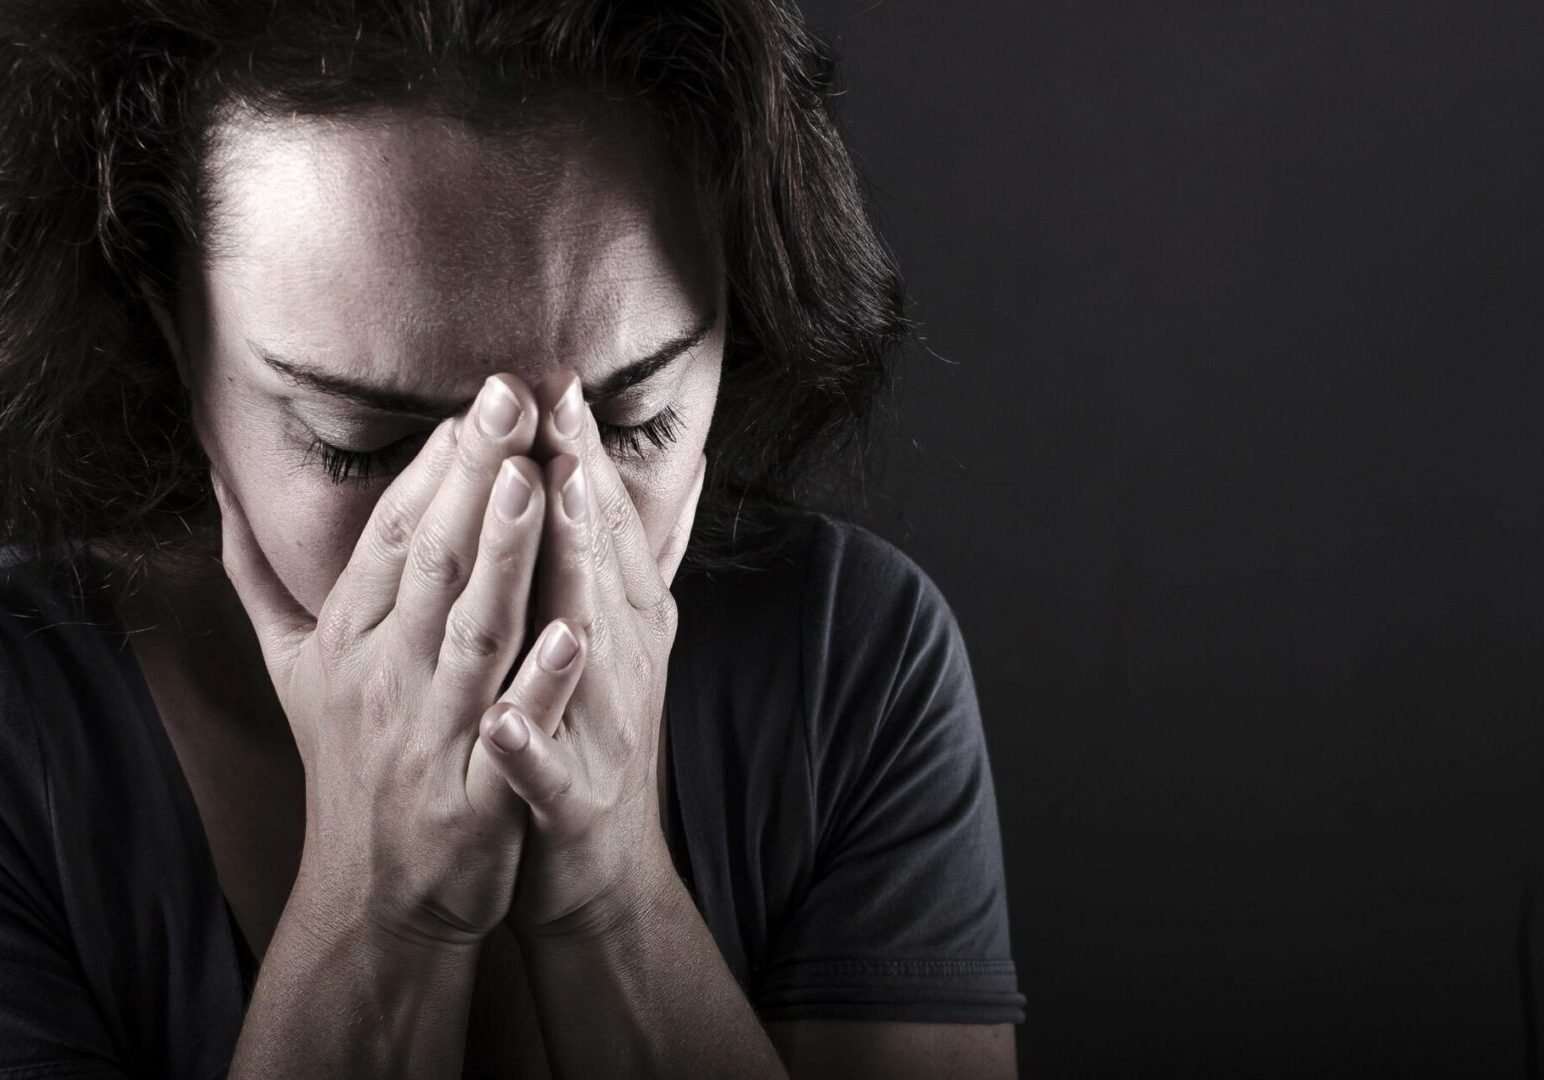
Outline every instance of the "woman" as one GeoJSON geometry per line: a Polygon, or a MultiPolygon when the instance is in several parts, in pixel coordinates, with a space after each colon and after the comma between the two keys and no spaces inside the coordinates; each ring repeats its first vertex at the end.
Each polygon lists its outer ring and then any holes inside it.
{"type": "Polygon", "coordinates": [[[774,0],[698,0],[669,5],[448,0],[6,0],[0,344],[6,569],[0,641],[0,1074],[61,1076],[540,1075],[1010,1075],[1021,1004],[1009,958],[997,817],[966,652],[946,603],[918,567],[870,533],[799,505],[799,494],[860,428],[904,328],[898,276],[870,222],[827,108],[831,66],[793,12],[774,0]]]}

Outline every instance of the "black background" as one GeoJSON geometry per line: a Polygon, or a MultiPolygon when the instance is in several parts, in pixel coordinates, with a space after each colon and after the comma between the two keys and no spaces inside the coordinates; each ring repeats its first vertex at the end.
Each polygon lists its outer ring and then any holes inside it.
{"type": "Polygon", "coordinates": [[[1544,807],[1544,436],[1544,4],[1303,1],[1281,4],[826,0],[804,6],[845,57],[845,122],[913,291],[927,342],[903,367],[901,421],[881,491],[853,514],[903,546],[944,589],[966,633],[980,691],[1002,817],[1016,958],[1030,1018],[1019,1030],[1023,1069],[1031,1076],[1536,1076],[1535,968],[1544,969],[1532,924],[1544,807]]]}

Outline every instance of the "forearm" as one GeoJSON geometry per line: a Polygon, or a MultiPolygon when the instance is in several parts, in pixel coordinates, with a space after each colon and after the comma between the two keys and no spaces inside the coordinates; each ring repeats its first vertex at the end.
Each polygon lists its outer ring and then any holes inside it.
{"type": "Polygon", "coordinates": [[[750,1006],[679,877],[666,865],[625,904],[586,924],[535,934],[521,928],[519,932],[552,1070],[557,1076],[788,1077],[770,1040],[750,1006]]]}
{"type": "Polygon", "coordinates": [[[302,1078],[380,1078],[460,1075],[469,1003],[477,965],[478,945],[432,943],[394,934],[366,917],[358,905],[328,903],[324,892],[297,882],[263,962],[235,1051],[230,1080],[250,1080],[279,1076],[302,1078]]]}

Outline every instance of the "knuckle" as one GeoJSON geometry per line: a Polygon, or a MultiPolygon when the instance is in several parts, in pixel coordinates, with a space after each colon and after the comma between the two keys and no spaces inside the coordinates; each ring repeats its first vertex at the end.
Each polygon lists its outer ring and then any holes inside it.
{"type": "Polygon", "coordinates": [[[461,807],[449,792],[440,792],[423,799],[415,809],[415,815],[424,825],[426,835],[442,840],[447,844],[453,844],[464,829],[461,807]]]}
{"type": "MultiPolygon", "coordinates": [[[[567,578],[579,577],[587,572],[589,564],[589,550],[560,544],[556,553],[555,568],[560,575],[567,578]]],[[[548,553],[544,552],[543,558],[548,557],[548,553]]]]}
{"type": "Polygon", "coordinates": [[[348,653],[355,639],[353,622],[348,613],[342,609],[325,613],[316,626],[316,639],[321,656],[325,661],[336,661],[348,653]]]}
{"type": "Polygon", "coordinates": [[[466,572],[465,561],[448,541],[441,527],[426,523],[415,535],[409,549],[409,561],[414,573],[430,585],[439,586],[454,586],[462,581],[466,572]]]}
{"type": "Polygon", "coordinates": [[[652,658],[647,648],[636,646],[627,650],[626,661],[626,669],[636,686],[647,686],[652,679],[654,666],[652,658]]]}
{"type": "Polygon", "coordinates": [[[574,779],[572,773],[566,772],[559,777],[554,778],[547,784],[538,798],[539,803],[548,804],[570,798],[574,789],[574,779]]]}
{"type": "Polygon", "coordinates": [[[627,520],[627,516],[631,506],[631,502],[625,491],[614,491],[608,493],[603,500],[601,505],[602,517],[608,529],[621,529],[627,520]]]}
{"type": "Polygon", "coordinates": [[[590,557],[594,566],[604,566],[610,556],[612,548],[612,530],[608,527],[591,529],[591,546],[590,557]]]}
{"type": "Polygon", "coordinates": [[[505,528],[484,528],[479,541],[479,559],[486,561],[499,570],[508,572],[523,570],[525,565],[525,538],[517,530],[505,528]]]}
{"type": "Polygon", "coordinates": [[[505,646],[506,640],[503,635],[489,628],[473,615],[461,609],[459,605],[451,610],[447,618],[445,633],[445,640],[451,651],[458,656],[475,661],[486,660],[496,657],[505,646]]]}
{"type": "MultiPolygon", "coordinates": [[[[468,433],[464,431],[456,446],[454,459],[456,468],[467,478],[476,479],[482,476],[487,467],[487,452],[480,436],[472,438],[465,437],[468,433]]],[[[465,423],[476,425],[475,421],[468,419],[465,423]]]]}
{"type": "Polygon", "coordinates": [[[679,608],[672,594],[667,589],[658,601],[643,609],[640,613],[644,622],[655,636],[666,641],[673,641],[679,625],[679,608]]]}
{"type": "Polygon", "coordinates": [[[610,656],[615,643],[615,630],[612,620],[598,615],[581,624],[588,638],[591,655],[598,657],[610,656]]]}
{"type": "Polygon", "coordinates": [[[397,559],[402,557],[411,543],[414,532],[411,519],[405,508],[398,501],[382,501],[377,510],[372,542],[375,553],[385,559],[397,559]]]}
{"type": "Polygon", "coordinates": [[[431,784],[433,764],[429,756],[421,749],[418,739],[396,744],[393,748],[394,754],[389,766],[389,777],[401,794],[398,804],[410,808],[415,820],[422,821],[432,830],[434,826],[433,819],[427,816],[429,801],[416,794],[430,789],[431,784]]]}
{"type": "Polygon", "coordinates": [[[632,757],[642,750],[641,741],[641,734],[636,725],[629,723],[622,723],[615,726],[612,737],[617,753],[624,758],[632,757]]]}
{"type": "Polygon", "coordinates": [[[621,530],[614,534],[612,542],[617,555],[618,563],[624,567],[646,564],[654,564],[655,560],[648,546],[648,540],[641,530],[621,530]]]}

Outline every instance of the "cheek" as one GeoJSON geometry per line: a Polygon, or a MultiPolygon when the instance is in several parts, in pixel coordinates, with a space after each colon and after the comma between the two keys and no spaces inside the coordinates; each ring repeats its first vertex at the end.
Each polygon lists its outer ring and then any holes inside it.
{"type": "Polygon", "coordinates": [[[330,498],[309,483],[299,484],[268,476],[249,477],[243,486],[254,494],[240,496],[248,506],[254,534],[277,577],[299,603],[314,615],[318,613],[348,561],[371,506],[351,497],[330,498]]]}
{"type": "Polygon", "coordinates": [[[703,449],[711,423],[717,388],[716,365],[693,391],[684,411],[687,420],[676,439],[666,451],[657,454],[649,462],[640,464],[619,464],[618,471],[638,513],[648,539],[651,552],[657,559],[683,509],[695,479],[699,456],[703,449]]]}
{"type": "Polygon", "coordinates": [[[705,360],[694,367],[677,399],[684,419],[675,442],[644,465],[618,465],[618,471],[648,536],[648,549],[657,560],[686,503],[696,477],[696,463],[707,442],[707,433],[713,422],[713,409],[718,401],[718,382],[723,364],[723,343],[717,341],[705,360]]]}
{"type": "Polygon", "coordinates": [[[646,476],[621,474],[648,539],[651,556],[657,559],[672,525],[684,494],[676,484],[657,469],[646,476]]]}
{"type": "Polygon", "coordinates": [[[281,427],[268,411],[228,390],[226,394],[202,395],[195,407],[199,440],[247,514],[255,538],[282,585],[313,615],[317,613],[344,566],[379,494],[379,489],[329,484],[316,468],[301,469],[301,453],[289,444],[281,427]]]}
{"type": "Polygon", "coordinates": [[[226,477],[246,511],[256,540],[281,583],[300,604],[315,616],[343,569],[372,506],[370,500],[346,493],[334,495],[320,488],[313,480],[298,480],[283,472],[238,465],[226,477]]]}

